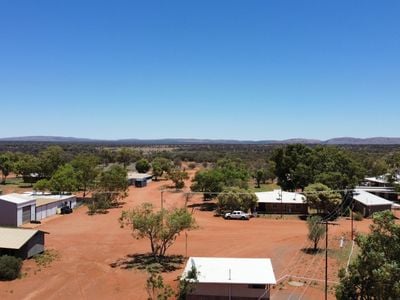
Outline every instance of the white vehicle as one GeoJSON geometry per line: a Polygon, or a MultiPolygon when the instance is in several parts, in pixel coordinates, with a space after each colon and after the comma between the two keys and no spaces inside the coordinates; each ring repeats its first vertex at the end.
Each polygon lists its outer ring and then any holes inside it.
{"type": "Polygon", "coordinates": [[[230,213],[226,213],[224,216],[225,219],[233,219],[248,220],[250,219],[250,215],[249,214],[242,211],[234,211],[230,213]]]}

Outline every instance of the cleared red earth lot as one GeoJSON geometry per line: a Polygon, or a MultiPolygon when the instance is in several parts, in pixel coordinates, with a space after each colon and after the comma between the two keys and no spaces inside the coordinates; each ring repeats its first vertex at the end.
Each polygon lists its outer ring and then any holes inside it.
{"type": "MultiPolygon", "coordinates": [[[[32,259],[24,263],[24,278],[9,282],[0,282],[0,299],[147,299],[147,294],[145,289],[146,273],[138,270],[113,268],[109,265],[121,259],[125,259],[127,255],[145,253],[150,249],[148,240],[138,240],[133,238],[128,228],[121,228],[118,219],[123,209],[128,209],[144,202],[150,202],[160,208],[160,191],[169,181],[151,182],[146,188],[130,188],[129,195],[123,208],[111,209],[108,214],[88,216],[86,207],[81,207],[72,214],[49,219],[37,228],[49,232],[46,236],[46,247],[57,251],[60,257],[48,267],[38,267],[32,259]]],[[[273,289],[271,295],[273,299],[319,299],[323,297],[323,283],[297,279],[292,276],[300,276],[324,279],[324,256],[304,254],[300,249],[311,246],[307,239],[307,228],[305,222],[294,218],[281,219],[261,218],[254,218],[249,221],[229,221],[213,216],[212,212],[201,211],[197,208],[192,210],[199,226],[197,230],[188,232],[186,245],[185,233],[181,235],[167,253],[184,255],[187,247],[187,256],[244,257],[264,257],[271,258],[277,279],[289,275],[284,282],[273,289]],[[304,285],[296,288],[286,284],[289,279],[299,281],[307,281],[304,285]]],[[[350,222],[344,219],[339,221],[340,225],[332,227],[329,242],[338,250],[340,235],[349,236],[350,222]]],[[[185,196],[181,193],[165,192],[163,196],[165,208],[185,206],[185,196]]],[[[337,281],[338,260],[334,255],[330,255],[329,262],[330,271],[328,280],[337,281]]],[[[176,278],[181,274],[182,270],[162,274],[168,284],[176,285],[176,278]]],[[[367,232],[370,220],[355,223],[358,231],[367,232]]],[[[200,194],[190,199],[188,206],[203,202],[200,194]]],[[[335,298],[331,292],[330,298],[335,298]]]]}

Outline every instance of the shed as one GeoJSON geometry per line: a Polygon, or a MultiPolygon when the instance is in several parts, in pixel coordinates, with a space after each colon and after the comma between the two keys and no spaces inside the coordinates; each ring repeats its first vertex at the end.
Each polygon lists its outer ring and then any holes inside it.
{"type": "Polygon", "coordinates": [[[362,213],[365,218],[371,215],[376,212],[387,210],[391,210],[393,204],[394,203],[390,201],[378,196],[360,189],[355,189],[353,193],[354,206],[354,210],[362,213]]]}
{"type": "Polygon", "coordinates": [[[74,195],[38,195],[36,199],[35,218],[36,221],[39,221],[47,217],[52,216],[57,214],[57,210],[61,209],[62,207],[67,206],[71,208],[75,208],[77,203],[76,196],[74,195]]]}
{"type": "Polygon", "coordinates": [[[270,299],[270,290],[272,285],[276,284],[276,281],[272,265],[271,260],[267,258],[226,258],[204,257],[189,257],[182,276],[183,279],[187,278],[190,271],[195,270],[197,275],[196,282],[193,291],[190,292],[186,299],[194,300],[223,299],[270,299]]]}
{"type": "Polygon", "coordinates": [[[19,257],[23,259],[29,258],[44,251],[44,243],[45,241],[44,236],[45,232],[38,230],[29,229],[13,228],[8,228],[0,227],[0,254],[3,255],[5,254],[14,256],[19,257]]]}
{"type": "Polygon", "coordinates": [[[148,183],[152,181],[153,175],[145,173],[128,172],[128,183],[129,185],[133,185],[136,187],[143,187],[147,186],[148,183]]]}
{"type": "Polygon", "coordinates": [[[33,196],[25,194],[21,194],[11,193],[13,194],[0,195],[0,225],[5,226],[11,226],[15,227],[20,226],[25,223],[29,223],[30,221],[35,219],[35,210],[36,200],[33,196]]]}
{"type": "Polygon", "coordinates": [[[263,192],[259,192],[255,193],[257,197],[257,212],[263,213],[284,214],[308,214],[308,205],[306,201],[306,197],[300,193],[288,192],[280,190],[273,190],[275,191],[263,192]]]}

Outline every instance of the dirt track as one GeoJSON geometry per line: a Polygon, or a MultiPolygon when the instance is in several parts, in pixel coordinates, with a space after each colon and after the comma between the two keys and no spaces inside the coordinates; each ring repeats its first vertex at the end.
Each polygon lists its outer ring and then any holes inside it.
{"type": "MultiPolygon", "coordinates": [[[[46,247],[58,251],[61,257],[48,267],[39,269],[33,260],[25,261],[24,266],[25,277],[11,282],[0,282],[0,299],[147,299],[145,288],[146,273],[140,271],[109,267],[113,263],[129,254],[149,252],[149,244],[147,240],[137,240],[132,237],[128,228],[121,229],[118,220],[122,210],[147,201],[160,207],[160,191],[168,182],[151,182],[147,188],[131,188],[123,208],[113,209],[107,214],[102,215],[88,216],[86,207],[81,207],[70,215],[58,216],[47,221],[38,228],[50,233],[46,238],[46,247]]],[[[323,279],[323,263],[321,254],[317,257],[305,254],[300,249],[311,245],[306,240],[307,230],[305,222],[297,219],[278,220],[263,218],[258,218],[247,221],[228,221],[213,216],[213,212],[205,212],[194,208],[193,212],[199,226],[198,230],[189,232],[187,246],[189,256],[254,257],[271,257],[277,280],[285,275],[305,275],[323,279]]],[[[302,299],[319,299],[323,297],[323,284],[312,285],[306,289],[307,285],[297,288],[286,285],[281,288],[277,287],[272,291],[272,299],[297,299],[306,291],[302,299]]],[[[164,207],[185,206],[185,197],[182,193],[164,192],[164,207]]],[[[338,236],[348,233],[350,226],[349,221],[343,220],[331,230],[332,243],[336,247],[338,236]]],[[[170,249],[168,253],[185,255],[185,236],[183,233],[170,249]]],[[[182,270],[178,270],[164,275],[167,282],[176,285],[175,280],[182,270]]],[[[329,275],[329,280],[336,280],[337,265],[331,258],[329,264],[332,271],[329,275]]],[[[366,231],[370,221],[357,222],[358,231],[366,231]]],[[[189,205],[203,202],[200,195],[190,199],[189,205]]]]}

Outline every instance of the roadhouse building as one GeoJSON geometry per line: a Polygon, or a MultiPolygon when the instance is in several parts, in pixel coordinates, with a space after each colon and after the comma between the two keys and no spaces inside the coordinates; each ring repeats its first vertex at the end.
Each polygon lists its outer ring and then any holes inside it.
{"type": "Polygon", "coordinates": [[[29,229],[11,228],[4,228],[0,227],[0,255],[10,255],[22,258],[23,259],[29,258],[44,251],[44,236],[45,232],[38,230],[29,229]]]}
{"type": "Polygon", "coordinates": [[[182,278],[185,279],[191,271],[195,271],[197,277],[195,280],[194,289],[187,295],[186,299],[191,300],[211,300],[236,299],[240,300],[244,299],[248,300],[255,299],[270,299],[270,289],[276,282],[271,260],[266,258],[225,258],[203,257],[190,257],[187,262],[182,278]]]}
{"type": "Polygon", "coordinates": [[[282,214],[308,214],[308,206],[306,202],[306,197],[303,195],[298,193],[282,191],[283,190],[275,190],[268,192],[259,192],[255,193],[258,199],[257,208],[257,213],[282,214]]]}
{"type": "Polygon", "coordinates": [[[143,187],[147,186],[148,183],[152,181],[152,175],[144,173],[128,172],[128,183],[129,185],[133,185],[136,187],[143,187]]]}
{"type": "Polygon", "coordinates": [[[62,207],[67,206],[73,209],[76,205],[76,197],[73,195],[62,195],[38,194],[31,193],[23,194],[12,193],[14,194],[0,195],[0,226],[6,226],[17,227],[32,221],[39,221],[45,218],[56,214],[62,207]]]}

